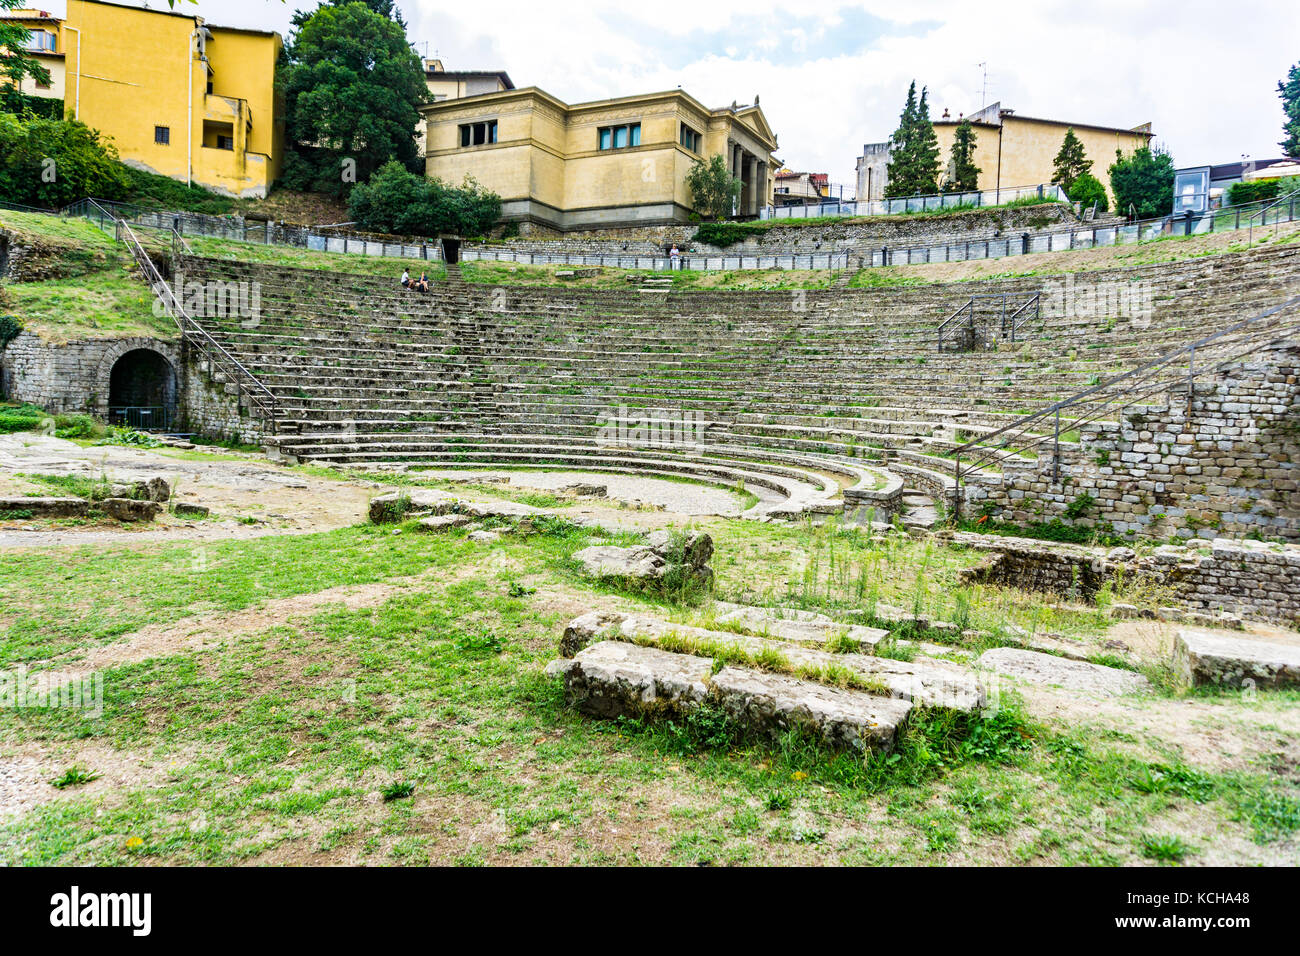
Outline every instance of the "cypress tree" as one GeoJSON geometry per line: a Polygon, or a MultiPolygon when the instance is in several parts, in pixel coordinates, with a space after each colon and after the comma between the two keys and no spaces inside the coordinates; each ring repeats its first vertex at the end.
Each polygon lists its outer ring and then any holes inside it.
{"type": "Polygon", "coordinates": [[[910,185],[912,178],[910,168],[911,162],[910,145],[917,112],[915,81],[911,82],[898,127],[890,139],[890,160],[887,166],[887,179],[884,195],[888,198],[910,195],[912,191],[910,185]]]}
{"type": "Polygon", "coordinates": [[[1067,129],[1062,145],[1054,161],[1054,174],[1052,182],[1061,185],[1068,195],[1079,177],[1090,172],[1092,162],[1087,160],[1083,145],[1071,127],[1067,129]]]}
{"type": "Polygon", "coordinates": [[[955,130],[947,181],[944,188],[945,192],[966,192],[978,189],[978,177],[981,170],[974,164],[973,156],[976,145],[976,134],[969,119],[962,119],[955,130]]]}

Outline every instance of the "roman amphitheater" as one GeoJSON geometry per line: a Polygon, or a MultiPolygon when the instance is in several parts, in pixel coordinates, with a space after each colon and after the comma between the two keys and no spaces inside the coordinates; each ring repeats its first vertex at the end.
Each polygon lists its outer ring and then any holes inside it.
{"type": "Polygon", "coordinates": [[[0,209],[0,382],[0,527],[5,708],[0,708],[0,857],[10,863],[868,863],[1296,864],[1300,850],[1300,227],[1290,218],[1126,239],[1122,221],[1086,224],[1057,204],[1005,213],[782,228],[740,250],[695,249],[675,272],[656,256],[667,236],[447,245],[340,236],[299,246],[192,222],[83,205],[78,216],[0,209]],[[433,279],[428,294],[399,287],[404,267],[433,279]]]}

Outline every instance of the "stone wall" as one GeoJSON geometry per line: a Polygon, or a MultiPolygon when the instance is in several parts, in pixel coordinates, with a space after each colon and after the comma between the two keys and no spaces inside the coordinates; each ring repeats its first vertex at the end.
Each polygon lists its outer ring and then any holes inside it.
{"type": "Polygon", "coordinates": [[[1036,540],[961,533],[943,533],[939,536],[983,554],[977,563],[961,573],[962,583],[1007,586],[1059,595],[1090,602],[1107,582],[1143,581],[1168,589],[1169,599],[1192,611],[1231,614],[1244,618],[1289,624],[1300,623],[1300,545],[1219,539],[1180,546],[1164,545],[1140,556],[1130,548],[1100,549],[1036,540]]]}
{"type": "Polygon", "coordinates": [[[1300,541],[1300,341],[1294,341],[1233,365],[1222,374],[1196,382],[1190,415],[1184,388],[1171,393],[1165,406],[1125,412],[1119,425],[1103,422],[1084,426],[1077,445],[1063,446],[1059,480],[1054,480],[1050,446],[1041,446],[1038,460],[1007,459],[1000,475],[974,477],[965,483],[965,508],[1021,525],[1064,517],[1068,507],[1086,494],[1096,501],[1074,524],[1109,527],[1116,533],[1155,538],[1256,537],[1300,541]]]}
{"type": "Polygon", "coordinates": [[[13,401],[31,403],[54,414],[87,412],[106,419],[108,415],[111,370],[119,358],[135,349],[149,349],[162,355],[175,371],[179,418],[177,429],[256,444],[262,440],[263,429],[261,420],[238,407],[236,396],[227,393],[225,384],[212,379],[204,361],[176,341],[151,338],[90,339],[63,343],[47,343],[34,333],[24,331],[0,351],[0,395],[13,401]]]}
{"type": "Polygon", "coordinates": [[[133,349],[147,349],[160,353],[176,371],[181,363],[179,342],[145,337],[79,340],[67,343],[48,343],[31,331],[24,331],[14,338],[0,354],[0,380],[5,398],[39,406],[53,413],[89,412],[103,418],[108,414],[111,371],[117,360],[133,349]]]}

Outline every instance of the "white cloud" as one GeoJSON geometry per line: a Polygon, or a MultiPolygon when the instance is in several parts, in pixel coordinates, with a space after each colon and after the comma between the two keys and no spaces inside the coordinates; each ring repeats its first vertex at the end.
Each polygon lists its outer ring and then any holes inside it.
{"type": "MultiPolygon", "coordinates": [[[[980,61],[989,63],[989,97],[1023,114],[1128,127],[1150,120],[1181,166],[1235,160],[1244,152],[1263,159],[1278,155],[1282,118],[1275,84],[1300,57],[1300,7],[1291,0],[1260,0],[1233,8],[1202,0],[1116,0],[971,3],[967,0],[868,0],[854,4],[825,0],[821,8],[787,0],[705,0],[689,4],[511,0],[450,4],[437,0],[398,0],[415,42],[427,41],[451,69],[505,69],[519,86],[536,85],[572,102],[681,86],[710,106],[749,101],[756,92],[781,142],[780,157],[795,167],[829,172],[834,181],[850,182],[862,143],[882,140],[893,130],[910,79],[929,86],[935,115],[980,108],[980,61]],[[887,22],[883,35],[854,35],[863,11],[887,22]]],[[[203,0],[196,10],[220,23],[286,30],[293,9],[309,0],[203,0]]],[[[60,13],[63,4],[51,1],[44,7],[60,13]]]]}

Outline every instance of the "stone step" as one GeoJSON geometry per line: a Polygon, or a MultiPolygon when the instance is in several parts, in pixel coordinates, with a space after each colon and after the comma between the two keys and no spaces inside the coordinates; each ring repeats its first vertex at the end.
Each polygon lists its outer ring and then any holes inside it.
{"type": "Polygon", "coordinates": [[[1246,687],[1267,688],[1300,687],[1300,645],[1260,640],[1196,629],[1181,629],[1176,633],[1174,651],[1175,664],[1192,685],[1210,684],[1226,687],[1246,687]]]}
{"type": "Polygon", "coordinates": [[[561,654],[572,655],[591,643],[608,640],[716,654],[720,652],[756,661],[779,661],[797,673],[848,673],[876,694],[909,701],[920,705],[967,713],[977,711],[983,702],[983,692],[971,671],[942,661],[906,662],[854,653],[830,653],[791,642],[665,622],[651,617],[596,610],[573,620],[565,629],[560,646],[561,654]]]}
{"type": "Polygon", "coordinates": [[[1057,686],[1069,690],[1093,693],[1102,696],[1113,696],[1150,690],[1149,680],[1138,673],[1034,651],[1008,647],[998,647],[985,651],[978,660],[979,666],[1034,684],[1057,686]]]}
{"type": "Polygon", "coordinates": [[[816,734],[830,748],[884,753],[893,748],[899,728],[904,724],[913,706],[909,702],[825,685],[789,676],[726,665],[715,674],[713,659],[614,641],[601,641],[579,650],[573,658],[552,661],[545,673],[563,678],[567,700],[582,712],[601,717],[665,717],[685,714],[708,703],[720,707],[752,734],[775,737],[793,728],[816,734]]]}
{"type": "Polygon", "coordinates": [[[844,641],[856,647],[861,653],[873,654],[878,645],[889,637],[889,631],[853,624],[841,624],[827,616],[799,609],[756,607],[715,600],[711,607],[714,623],[742,627],[751,634],[799,644],[822,646],[829,641],[844,641]]]}

